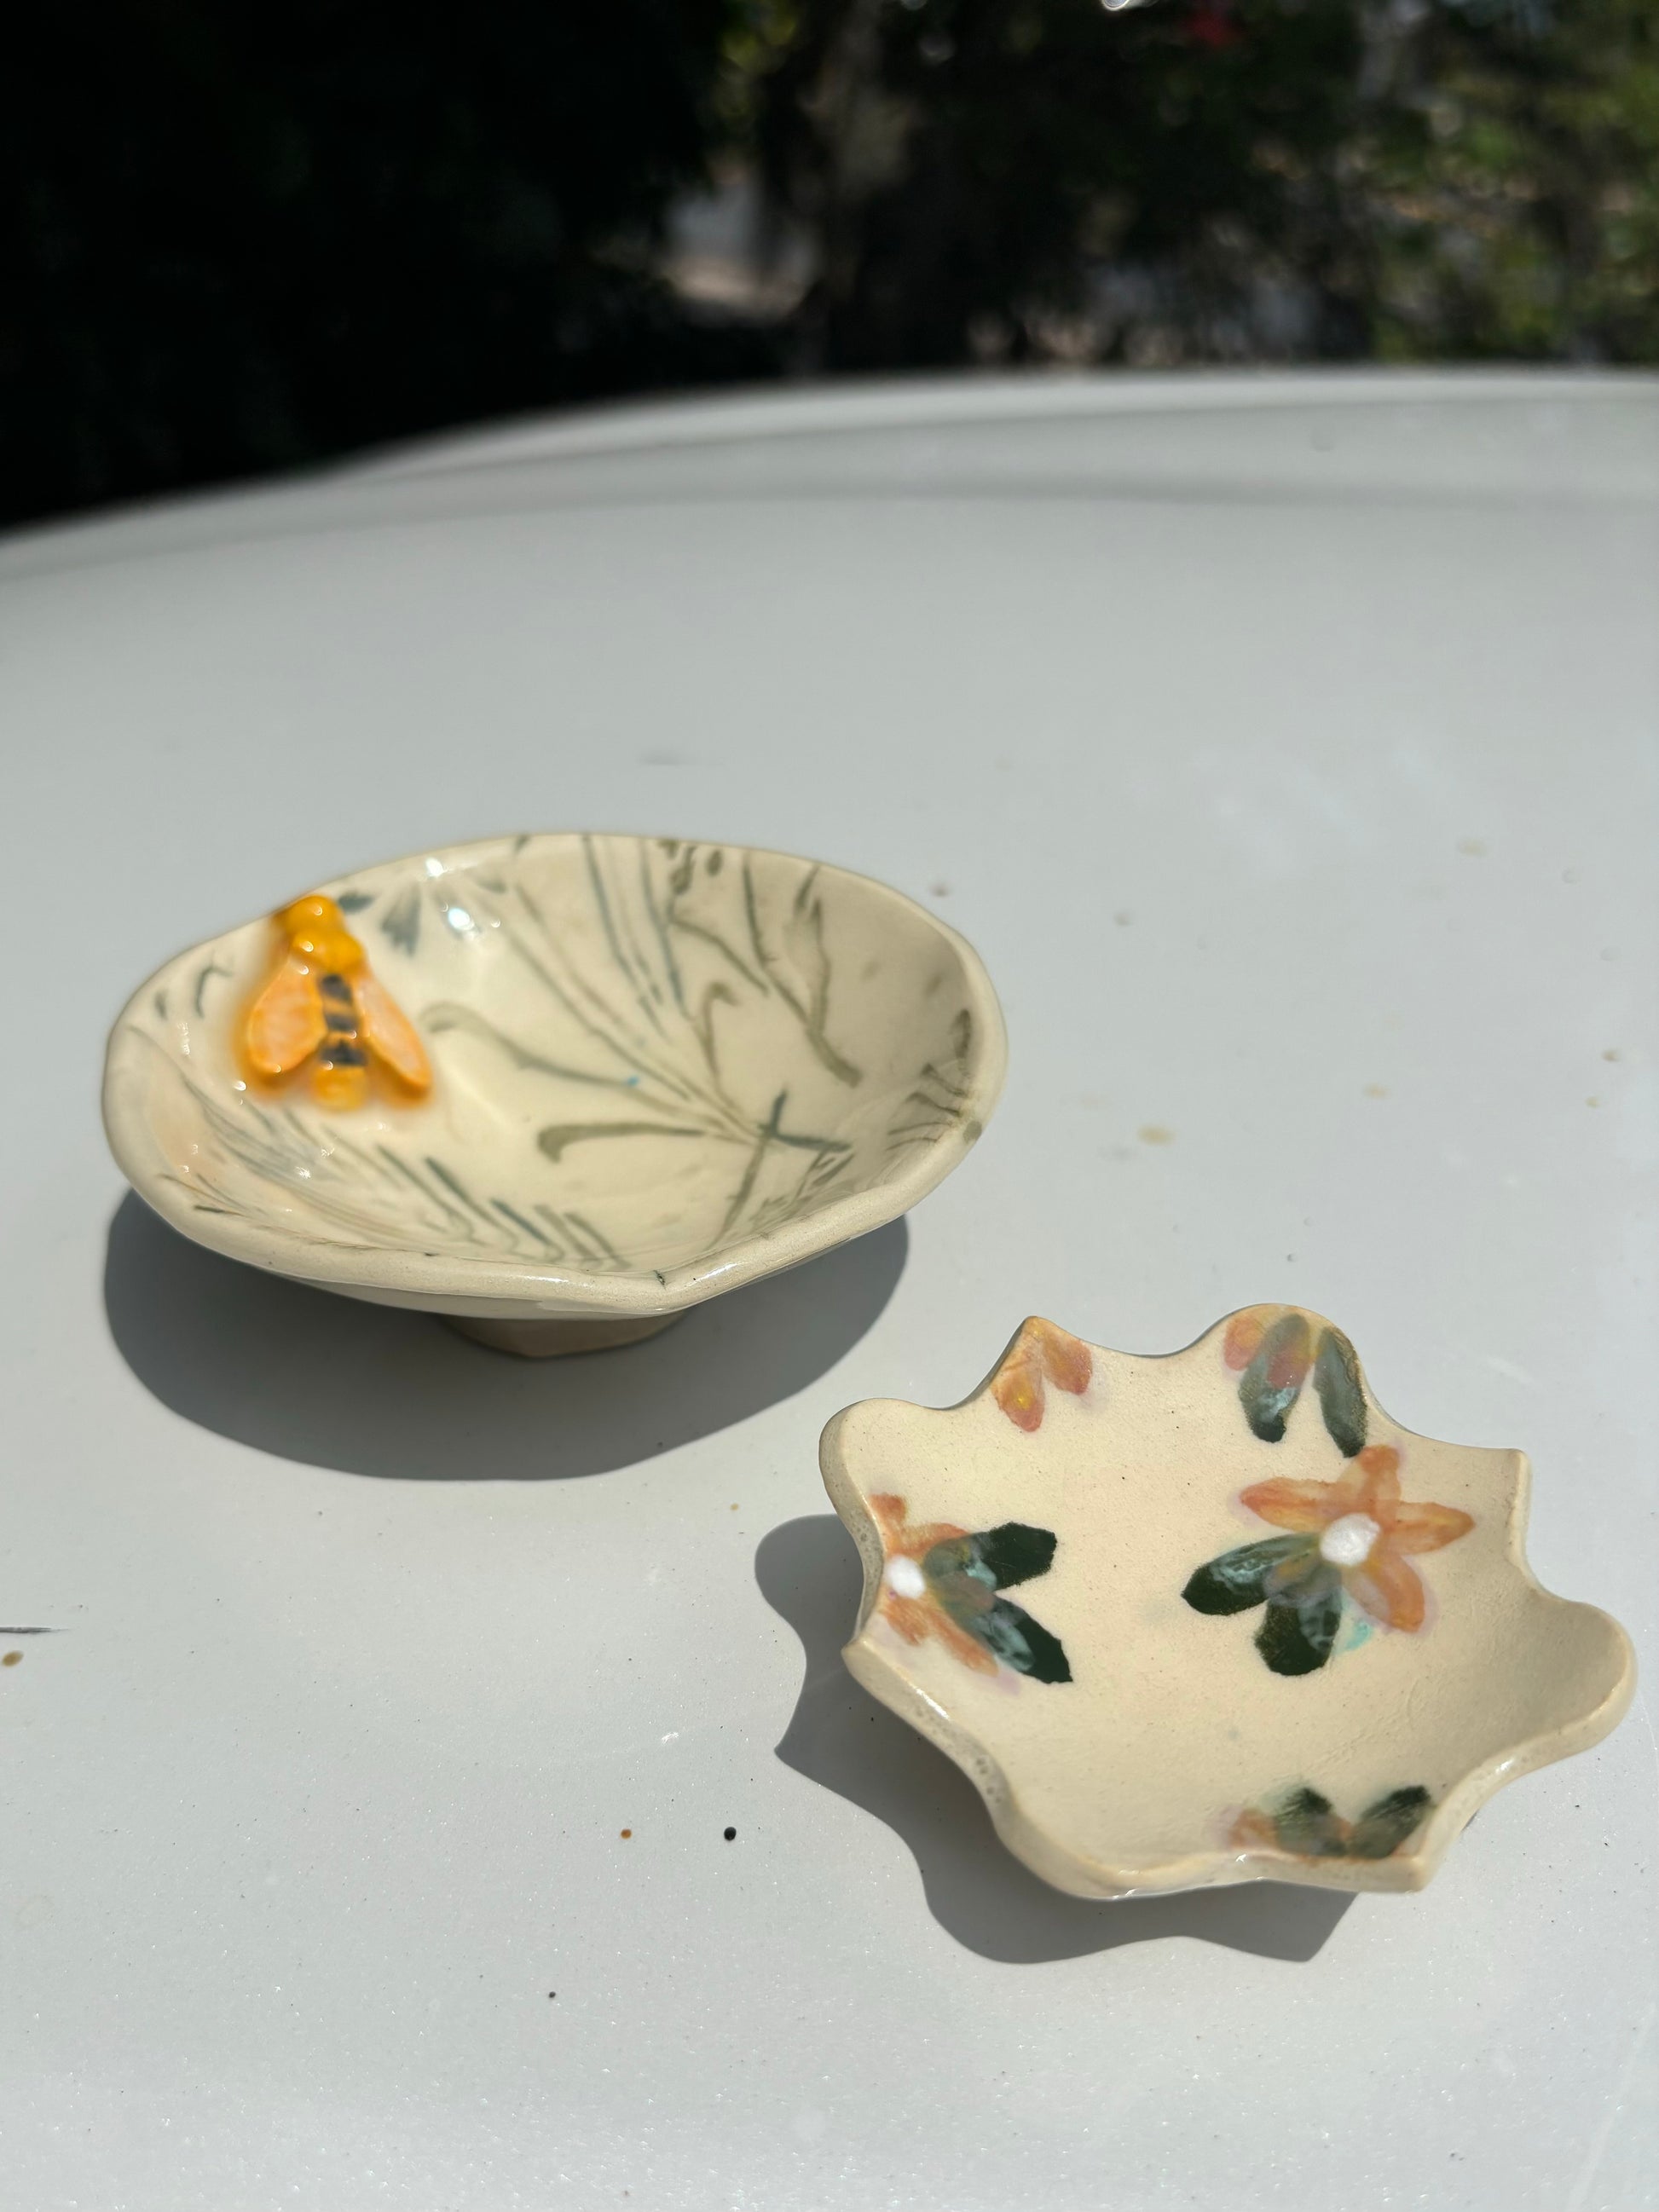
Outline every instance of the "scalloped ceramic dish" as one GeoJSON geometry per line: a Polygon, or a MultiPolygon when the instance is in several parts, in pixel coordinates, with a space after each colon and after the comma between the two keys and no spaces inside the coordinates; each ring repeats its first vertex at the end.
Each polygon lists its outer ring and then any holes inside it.
{"type": "Polygon", "coordinates": [[[381,864],[328,886],[380,991],[410,1018],[430,1063],[430,1091],[415,1102],[381,1080],[354,1111],[329,1111],[301,1073],[262,1083],[244,1048],[249,1009],[282,962],[287,944],[268,917],[244,924],[173,959],[137,991],[112,1031],[104,1084],[105,1122],[118,1163],[146,1200],[186,1236],[248,1262],[362,1299],[441,1313],[490,1343],[529,1352],[574,1350],[647,1335],[686,1307],[823,1251],[900,1215],[957,1164],[994,1108],[1006,1057],[1000,1006],[980,961],[963,939],[908,899],[870,878],[774,853],[645,837],[556,833],[488,840],[381,864]]]}
{"type": "Polygon", "coordinates": [[[1267,1877],[1358,1891],[1420,1888],[1473,1813],[1504,1782],[1595,1742],[1619,1721],[1633,1692],[1634,1662],[1625,1632],[1601,1611],[1543,1591],[1522,1555],[1528,1466],[1520,1452],[1451,1445],[1411,1434],[1381,1413],[1340,1331],[1300,1309],[1267,1307],[1234,1315],[1179,1354],[1140,1358],[1091,1347],[1043,1321],[1027,1321],[991,1376],[968,1401],[946,1411],[873,1401],[841,1413],[822,1438],[824,1480],[865,1560],[864,1607],[846,1662],[863,1686],[944,1749],[980,1788],[1003,1842],[1047,1881],[1078,1895],[1109,1898],[1267,1877]]]}

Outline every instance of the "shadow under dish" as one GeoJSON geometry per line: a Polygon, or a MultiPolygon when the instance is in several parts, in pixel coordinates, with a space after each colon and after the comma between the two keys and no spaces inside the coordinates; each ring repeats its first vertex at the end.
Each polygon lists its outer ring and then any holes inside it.
{"type": "Polygon", "coordinates": [[[129,1367],[158,1401],[198,1425],[283,1458],[355,1474],[410,1480],[544,1480],[588,1475],[626,1466],[732,1425],[809,1386],[855,1346],[886,1307],[905,1265],[908,1233],[902,1218],[781,1274],[694,1308],[671,1329],[635,1346],[550,1362],[525,1362],[471,1344],[429,1316],[337,1297],[216,1255],[184,1238],[131,1194],[118,1206],[109,1230],[103,1292],[111,1335],[129,1367]]]}

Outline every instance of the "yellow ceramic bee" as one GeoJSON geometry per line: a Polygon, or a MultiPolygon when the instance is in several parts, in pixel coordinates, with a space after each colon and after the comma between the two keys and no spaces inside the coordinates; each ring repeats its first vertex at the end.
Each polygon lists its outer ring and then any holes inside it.
{"type": "Polygon", "coordinates": [[[362,947],[349,931],[338,905],[327,896],[314,895],[294,902],[275,918],[288,943],[283,963],[246,1015],[244,1043],[252,1073],[270,1081],[288,1075],[312,1060],[311,1088],[321,1105],[343,1111],[364,1104],[370,1094],[369,1051],[410,1097],[421,1098],[431,1089],[431,1070],[422,1045],[411,1024],[370,969],[362,947]]]}

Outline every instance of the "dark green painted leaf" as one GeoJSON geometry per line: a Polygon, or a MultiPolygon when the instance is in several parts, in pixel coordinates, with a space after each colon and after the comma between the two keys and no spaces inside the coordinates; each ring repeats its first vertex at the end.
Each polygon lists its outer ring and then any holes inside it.
{"type": "Polygon", "coordinates": [[[1016,1604],[999,1597],[970,1631],[994,1656],[1017,1672],[1046,1683],[1066,1683],[1073,1679],[1070,1666],[1060,1640],[1016,1604]]]}
{"type": "Polygon", "coordinates": [[[1395,1790],[1370,1805],[1354,1825],[1349,1847],[1353,1856],[1376,1860],[1389,1856],[1419,1826],[1432,1806],[1429,1791],[1419,1785],[1395,1790]]]}
{"type": "Polygon", "coordinates": [[[1304,1674],[1321,1669],[1328,1659],[1341,1618],[1340,1589],[1325,1593],[1304,1604],[1271,1603],[1254,1641],[1264,1661],[1274,1673],[1289,1676],[1304,1674]]]}
{"type": "Polygon", "coordinates": [[[922,1572],[947,1616],[959,1627],[1012,1669],[1046,1682],[1066,1682],[1073,1678],[1060,1641],[1019,1607],[996,1595],[990,1570],[977,1555],[978,1537],[950,1540],[933,1547],[922,1561],[922,1572]]]}
{"type": "Polygon", "coordinates": [[[1329,1801],[1311,1788],[1303,1787],[1291,1792],[1274,1812],[1273,1820],[1279,1842],[1287,1850],[1308,1856],[1341,1856],[1346,1851],[1346,1825],[1334,1814],[1329,1801]]]}
{"type": "Polygon", "coordinates": [[[1290,1556],[1269,1570],[1262,1583],[1267,1602],[1304,1606],[1340,1590],[1340,1577],[1337,1570],[1320,1555],[1316,1539],[1304,1538],[1304,1551],[1290,1556]]]}
{"type": "Polygon", "coordinates": [[[955,1582],[966,1576],[987,1595],[994,1591],[996,1584],[990,1572],[980,1560],[975,1537],[966,1535],[943,1540],[927,1552],[921,1563],[924,1577],[944,1595],[955,1582]]]}
{"type": "Polygon", "coordinates": [[[1354,1457],[1365,1447],[1367,1416],[1356,1353],[1347,1338],[1332,1328],[1322,1333],[1314,1367],[1314,1381],[1328,1431],[1344,1456],[1354,1457]]]}
{"type": "Polygon", "coordinates": [[[996,1588],[1010,1587],[1048,1572],[1057,1544],[1054,1533],[1034,1526],[1011,1522],[980,1534],[972,1539],[980,1563],[988,1570],[996,1588]]]}
{"type": "Polygon", "coordinates": [[[1187,1582],[1182,1595],[1191,1607],[1206,1614],[1228,1614],[1258,1606],[1266,1601],[1265,1579],[1269,1571],[1302,1553],[1311,1562],[1317,1559],[1317,1540],[1309,1535],[1291,1534],[1245,1546],[1226,1552],[1198,1568],[1187,1582]]]}
{"type": "Polygon", "coordinates": [[[356,890],[347,890],[337,895],[336,902],[343,913],[349,915],[362,911],[373,904],[378,894],[356,890]]]}
{"type": "Polygon", "coordinates": [[[1239,1396],[1251,1430],[1261,1440],[1275,1443],[1283,1438],[1288,1417],[1304,1386],[1311,1357],[1311,1340],[1308,1321],[1301,1313],[1291,1312],[1281,1316],[1266,1332],[1255,1354],[1240,1378],[1239,1396]]]}
{"type": "Polygon", "coordinates": [[[995,1586],[989,1571],[978,1559],[973,1537],[961,1537],[936,1545],[921,1561],[922,1572],[933,1593],[951,1619],[967,1632],[983,1641],[982,1626],[996,1601],[995,1586]]]}

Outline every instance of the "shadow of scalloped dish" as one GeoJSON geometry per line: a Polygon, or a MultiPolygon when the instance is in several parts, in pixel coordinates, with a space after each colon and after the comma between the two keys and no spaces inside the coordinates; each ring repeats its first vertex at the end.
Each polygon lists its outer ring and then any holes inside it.
{"type": "Polygon", "coordinates": [[[1341,1332],[1302,1309],[1259,1306],[1231,1316],[1181,1353],[1148,1358],[1101,1350],[1042,1320],[1027,1320],[986,1383],[950,1410],[870,1401],[837,1414],[821,1440],[824,1481],[864,1562],[863,1607],[844,1659],[859,1683],[951,1755],[981,1790],[1002,1841],[1044,1881],[1079,1897],[1115,1898],[1268,1878],[1353,1891],[1421,1888],[1474,1812],[1504,1784],[1600,1741],[1626,1711],[1635,1682],[1629,1639],[1607,1614],[1543,1590],[1523,1558],[1528,1466],[1521,1452],[1454,1445],[1413,1435],[1382,1413],[1341,1332]]]}
{"type": "Polygon", "coordinates": [[[136,992],[112,1031],[104,1082],[105,1124],[118,1162],[140,1195],[184,1235],[240,1261],[362,1300],[436,1313],[500,1348],[535,1354],[593,1349],[649,1335],[684,1310],[863,1235],[902,1214],[957,1164],[994,1109],[1006,1059],[1000,1008],[981,963],[962,938],[896,890],[848,872],[769,852],[635,836],[554,833],[487,840],[379,865],[179,955],[136,992]]]}

